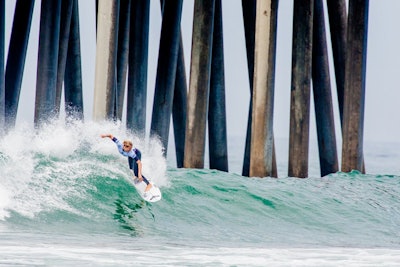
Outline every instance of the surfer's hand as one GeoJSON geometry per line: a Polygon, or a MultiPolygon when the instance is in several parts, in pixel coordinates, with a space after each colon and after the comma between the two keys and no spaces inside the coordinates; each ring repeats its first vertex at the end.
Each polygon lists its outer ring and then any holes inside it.
{"type": "Polygon", "coordinates": [[[111,134],[101,134],[101,136],[100,134],[101,138],[109,137],[111,140],[113,137],[113,135],[111,134]]]}
{"type": "Polygon", "coordinates": [[[139,181],[143,181],[143,179],[141,175],[138,176],[139,181]]]}

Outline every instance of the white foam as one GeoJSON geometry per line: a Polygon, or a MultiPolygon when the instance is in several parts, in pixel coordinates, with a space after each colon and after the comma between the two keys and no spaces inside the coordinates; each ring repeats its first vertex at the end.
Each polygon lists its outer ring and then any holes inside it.
{"type": "Polygon", "coordinates": [[[104,133],[112,133],[121,140],[129,138],[142,151],[143,169],[143,174],[151,179],[160,186],[167,185],[166,170],[166,161],[162,154],[162,147],[157,140],[143,140],[127,132],[126,128],[117,123],[106,122],[102,123],[87,122],[83,123],[78,121],[67,125],[61,120],[44,126],[39,130],[27,125],[21,125],[10,132],[0,140],[0,220],[8,216],[10,210],[14,210],[23,215],[31,217],[39,212],[54,209],[67,210],[73,212],[78,212],[70,206],[67,199],[80,197],[84,198],[85,191],[90,184],[82,178],[100,175],[104,172],[104,176],[112,178],[122,176],[129,177],[130,173],[126,157],[120,155],[114,143],[107,138],[101,139],[100,135],[104,133]],[[112,159],[105,162],[98,159],[107,155],[112,159]],[[88,155],[81,158],[76,152],[82,152],[87,151],[88,155]]]}
{"type": "Polygon", "coordinates": [[[10,197],[8,192],[3,188],[0,185],[0,220],[4,220],[5,218],[9,216],[9,214],[7,210],[4,208],[8,207],[10,201],[10,197]]]}
{"type": "Polygon", "coordinates": [[[114,246],[100,242],[101,246],[92,245],[88,246],[67,244],[55,244],[47,245],[42,243],[33,245],[0,245],[0,253],[2,257],[0,264],[34,264],[41,265],[45,262],[55,262],[59,265],[68,265],[73,264],[103,266],[101,265],[138,266],[153,265],[157,262],[164,266],[286,266],[335,266],[385,266],[389,267],[398,266],[400,259],[400,250],[396,249],[378,248],[367,249],[363,248],[261,248],[226,248],[222,247],[204,248],[198,247],[148,246],[141,244],[140,248],[130,244],[126,247],[114,246]]]}
{"type": "Polygon", "coordinates": [[[53,124],[50,124],[40,130],[39,134],[35,136],[33,140],[32,149],[36,152],[57,157],[64,158],[71,154],[78,148],[80,139],[77,135],[79,134],[80,126],[78,125],[70,125],[67,127],[59,121],[57,121],[53,124]]]}

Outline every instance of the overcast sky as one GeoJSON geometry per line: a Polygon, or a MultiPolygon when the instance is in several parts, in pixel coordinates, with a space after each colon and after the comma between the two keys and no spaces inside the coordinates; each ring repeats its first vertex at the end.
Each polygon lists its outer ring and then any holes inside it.
{"type": "MultiPolygon", "coordinates": [[[[400,0],[370,0],[367,58],[366,100],[364,136],[365,141],[398,141],[400,127],[398,115],[399,102],[398,78],[400,74],[400,54],[397,50],[400,46],[400,32],[397,28],[400,23],[400,17],[397,13],[400,8],[400,0]]],[[[245,44],[240,0],[223,0],[223,23],[224,29],[226,94],[228,135],[244,136],[246,132],[248,108],[250,96],[245,48],[245,44]]],[[[274,132],[276,137],[288,138],[289,133],[289,117],[291,67],[292,29],[293,0],[281,0],[279,3],[275,93],[274,122],[274,132]]],[[[92,110],[95,63],[95,1],[79,0],[79,7],[80,14],[82,63],[85,118],[89,121],[92,117],[92,110]]],[[[40,9],[40,2],[36,0],[27,57],[19,107],[17,122],[28,121],[33,121],[35,91],[36,87],[36,70],[40,9]]],[[[148,88],[147,127],[150,128],[150,119],[156,73],[161,21],[159,1],[151,0],[150,20],[148,88]]],[[[182,26],[187,76],[189,77],[193,7],[194,0],[185,0],[183,5],[182,26]]],[[[15,0],[6,0],[6,57],[15,4],[15,0]]],[[[340,140],[339,118],[337,105],[335,79],[332,75],[331,82],[337,132],[337,136],[340,140]]],[[[310,138],[316,140],[315,119],[313,105],[311,105],[311,121],[310,138]]],[[[329,41],[329,22],[326,22],[329,41]]],[[[332,60],[330,71],[333,75],[332,60]]]]}

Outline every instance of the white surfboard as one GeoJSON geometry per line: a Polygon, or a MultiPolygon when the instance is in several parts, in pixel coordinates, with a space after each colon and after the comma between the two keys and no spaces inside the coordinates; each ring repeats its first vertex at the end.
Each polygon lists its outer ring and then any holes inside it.
{"type": "Polygon", "coordinates": [[[152,185],[151,189],[146,192],[145,191],[146,186],[147,186],[145,182],[137,180],[139,179],[137,178],[135,178],[133,183],[137,191],[142,198],[146,201],[151,202],[155,202],[159,201],[162,197],[162,195],[160,190],[155,184],[150,181],[150,185],[151,183],[152,185]]]}

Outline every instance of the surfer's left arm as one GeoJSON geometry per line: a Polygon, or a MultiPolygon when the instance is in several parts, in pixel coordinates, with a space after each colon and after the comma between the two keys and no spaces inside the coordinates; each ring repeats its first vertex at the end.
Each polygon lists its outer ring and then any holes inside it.
{"type": "Polygon", "coordinates": [[[142,175],[142,164],[140,159],[139,158],[136,162],[138,166],[138,176],[139,180],[143,181],[141,180],[143,180],[142,175]]]}

